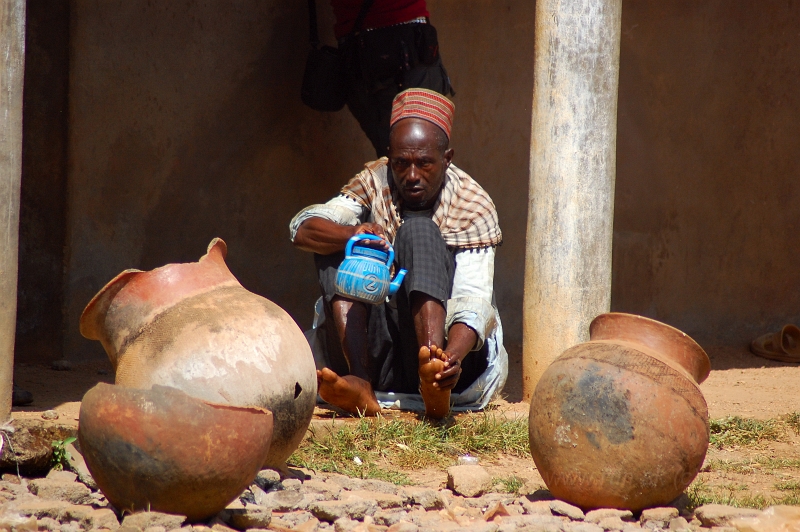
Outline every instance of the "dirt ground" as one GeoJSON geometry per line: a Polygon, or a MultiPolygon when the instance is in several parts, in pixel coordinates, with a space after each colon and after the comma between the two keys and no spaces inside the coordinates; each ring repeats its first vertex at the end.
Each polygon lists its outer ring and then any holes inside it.
{"type": "MultiPolygon", "coordinates": [[[[792,431],[787,431],[778,441],[771,441],[756,447],[725,449],[710,448],[703,470],[691,488],[697,497],[710,497],[747,506],[756,506],[776,502],[800,504],[800,437],[792,431]]],[[[712,363],[712,374],[701,386],[708,404],[710,417],[714,419],[730,416],[769,419],[800,411],[800,365],[773,362],[754,356],[743,346],[705,346],[712,363]]],[[[43,410],[57,410],[61,422],[77,423],[81,396],[98,382],[113,382],[113,370],[107,361],[101,360],[96,362],[77,364],[69,371],[57,371],[45,365],[18,365],[15,369],[16,384],[34,393],[35,401],[30,407],[14,408],[13,418],[39,417],[43,410]]],[[[523,494],[546,487],[531,460],[498,455],[494,460],[483,459],[482,463],[495,478],[507,478],[515,476],[524,481],[523,494]]],[[[511,417],[528,415],[529,405],[521,402],[521,355],[512,345],[510,378],[502,400],[495,406],[495,413],[511,417]]],[[[439,488],[447,481],[444,471],[431,469],[406,472],[415,484],[439,488]]],[[[330,411],[318,408],[314,415],[317,424],[330,417],[330,411]]]]}

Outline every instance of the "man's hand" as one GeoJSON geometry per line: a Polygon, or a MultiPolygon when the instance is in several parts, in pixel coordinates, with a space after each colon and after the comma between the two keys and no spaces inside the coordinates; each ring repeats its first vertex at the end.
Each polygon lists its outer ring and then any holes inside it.
{"type": "Polygon", "coordinates": [[[388,253],[389,247],[390,247],[383,229],[380,225],[372,222],[366,222],[355,227],[354,235],[363,234],[370,234],[381,237],[381,240],[369,240],[364,242],[371,247],[374,247],[382,249],[388,253]]]}
{"type": "Polygon", "coordinates": [[[477,333],[470,327],[462,323],[456,323],[448,330],[448,340],[446,350],[437,349],[437,354],[439,358],[444,360],[445,369],[435,375],[436,381],[434,385],[444,390],[450,390],[456,386],[462,371],[461,362],[474,346],[478,338],[477,333]]]}

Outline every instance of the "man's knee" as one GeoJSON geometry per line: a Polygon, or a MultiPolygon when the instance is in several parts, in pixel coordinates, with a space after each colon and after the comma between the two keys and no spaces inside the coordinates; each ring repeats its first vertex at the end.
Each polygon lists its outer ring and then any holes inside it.
{"type": "Polygon", "coordinates": [[[437,224],[430,217],[411,217],[404,219],[398,230],[395,239],[394,246],[397,252],[399,253],[408,247],[421,246],[424,242],[428,247],[432,244],[436,245],[440,243],[442,248],[445,249],[446,245],[437,224]]]}

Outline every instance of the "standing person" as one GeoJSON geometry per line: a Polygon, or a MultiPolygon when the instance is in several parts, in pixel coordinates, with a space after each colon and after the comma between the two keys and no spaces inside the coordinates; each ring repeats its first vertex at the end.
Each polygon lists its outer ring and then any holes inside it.
{"type": "Polygon", "coordinates": [[[355,414],[376,415],[384,405],[414,408],[412,396],[421,397],[427,415],[436,419],[446,416],[450,408],[476,410],[483,408],[504,387],[508,364],[499,316],[493,302],[494,249],[503,241],[496,210],[491,198],[469,175],[451,163],[454,152],[449,146],[454,109],[452,102],[436,92],[424,89],[408,89],[395,97],[390,121],[389,156],[370,163],[343,187],[340,194],[325,204],[311,205],[297,214],[289,225],[294,246],[315,253],[326,321],[324,367],[318,369],[319,395],[328,402],[355,414]],[[409,270],[398,292],[386,304],[370,305],[335,294],[334,286],[337,270],[344,257],[343,249],[352,236],[366,233],[379,236],[378,246],[394,245],[396,267],[409,270]]]}
{"type": "Polygon", "coordinates": [[[390,117],[393,98],[405,88],[426,88],[444,95],[455,95],[441,60],[436,29],[430,23],[425,0],[330,0],[336,20],[334,33],[347,60],[347,105],[374,147],[379,158],[388,155],[390,117]],[[366,9],[360,28],[354,32],[354,26],[362,9],[366,9]]]}

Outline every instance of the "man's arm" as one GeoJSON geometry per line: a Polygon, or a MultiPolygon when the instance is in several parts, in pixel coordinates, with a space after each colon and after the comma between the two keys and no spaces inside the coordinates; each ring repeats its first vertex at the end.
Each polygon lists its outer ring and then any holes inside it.
{"type": "Polygon", "coordinates": [[[486,337],[494,328],[494,309],[492,305],[493,289],[494,260],[495,252],[494,247],[478,250],[468,250],[456,252],[456,269],[451,297],[448,303],[446,326],[448,327],[446,354],[448,358],[445,362],[446,369],[437,376],[441,387],[445,389],[454,387],[461,372],[460,361],[471,351],[480,349],[486,337]]]}
{"type": "MultiPolygon", "coordinates": [[[[299,226],[293,242],[295,246],[303,250],[326,255],[344,250],[347,241],[354,235],[367,233],[386,238],[382,227],[377,224],[369,222],[354,226],[343,225],[318,217],[310,217],[299,226]]],[[[388,245],[385,240],[370,242],[371,245],[388,249],[388,245]]]]}

